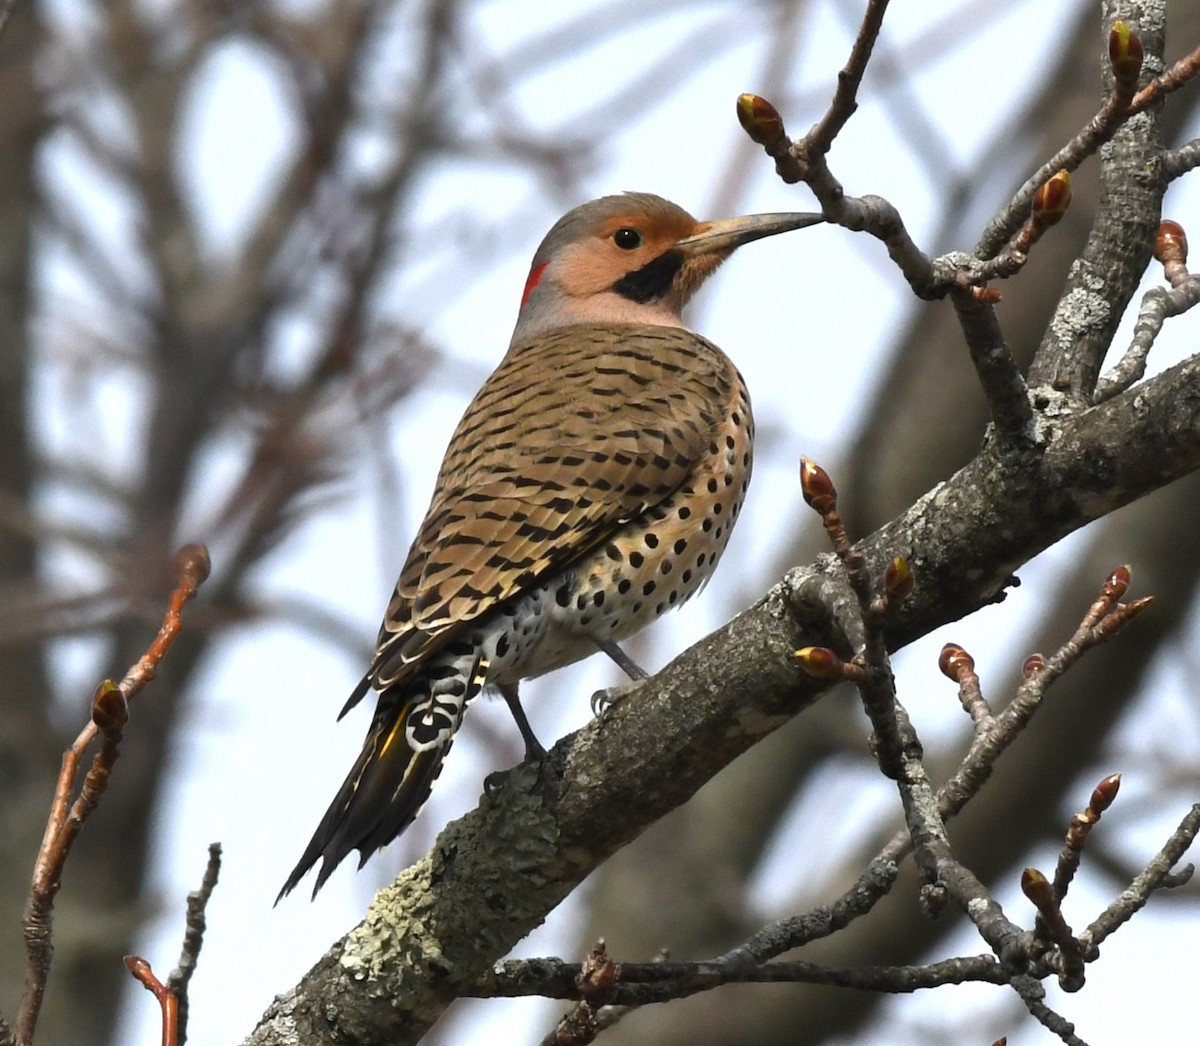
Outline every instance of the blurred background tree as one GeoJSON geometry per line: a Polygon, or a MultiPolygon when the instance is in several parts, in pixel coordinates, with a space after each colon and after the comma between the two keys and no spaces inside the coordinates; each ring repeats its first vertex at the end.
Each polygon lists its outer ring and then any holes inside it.
{"type": "MultiPolygon", "coordinates": [[[[863,8],[850,0],[568,3],[356,0],[15,2],[0,55],[0,640],[8,685],[1,690],[0,1005],[10,1010],[24,974],[19,919],[62,748],[78,728],[97,680],[122,674],[156,628],[173,548],[190,539],[209,543],[215,571],[184,635],[135,713],[111,791],[70,864],[56,911],[56,958],[39,1041],[87,1046],[147,1039],[156,1016],[118,959],[136,949],[163,965],[174,956],[184,892],[198,881],[208,839],[222,838],[228,855],[192,997],[192,1042],[229,1041],[356,919],[371,888],[424,850],[441,824],[476,799],[483,775],[518,759],[521,746],[502,708],[476,710],[435,797],[414,830],[358,879],[341,872],[317,903],[269,904],[361,741],[362,719],[325,731],[358,676],[448,435],[466,399],[504,350],[530,253],[551,221],[580,199],[626,188],[660,192],[703,216],[810,207],[807,191],[785,188],[732,120],[738,91],[769,96],[799,131],[825,107],[863,8]]],[[[974,454],[987,414],[950,306],[913,300],[875,241],[822,229],[790,243],[762,244],[717,279],[695,324],[737,358],[755,393],[760,435],[756,481],[728,562],[701,599],[640,643],[639,658],[655,668],[822,546],[793,479],[802,450],[834,470],[857,532],[886,520],[974,454]]],[[[1088,861],[1092,898],[1118,890],[1195,794],[1200,731],[1187,688],[1193,663],[1200,488],[1184,481],[1090,528],[1023,571],[1024,588],[955,631],[999,694],[1027,651],[1064,638],[1110,566],[1131,562],[1137,591],[1159,597],[1154,613],[1072,673],[953,835],[957,852],[1010,902],[1029,855],[1056,850],[1064,822],[1103,774],[1121,769],[1127,785],[1088,861]]],[[[714,955],[767,918],[817,903],[845,885],[898,821],[893,792],[872,768],[856,703],[835,694],[760,745],[617,857],[523,951],[580,954],[601,934],[617,959],[714,955]]],[[[849,192],[887,195],[929,252],[967,245],[1015,186],[1091,117],[1100,96],[1096,5],[895,0],[853,120],[834,148],[849,192]]],[[[795,986],[729,988],[630,1016],[605,1041],[684,1043],[854,1042],[1031,1041],[1004,993],[960,989],[955,1007],[795,986]]],[[[1087,1021],[1115,1028],[1098,977],[1112,976],[1127,1001],[1140,941],[1153,941],[1161,998],[1134,1013],[1140,1035],[1178,1028],[1197,908],[1194,887],[1159,900],[1173,928],[1147,917],[1093,970],[1087,1021]]],[[[1014,351],[1028,360],[1090,225],[1096,165],[1076,177],[1073,208],[1004,291],[1001,318],[1014,351]]],[[[901,888],[873,917],[806,956],[836,962],[917,961],[954,929],[954,921],[923,922],[901,888]]],[[[932,676],[940,634],[898,659],[900,686],[938,770],[955,763],[969,731],[950,689],[932,676]]],[[[608,668],[596,664],[530,688],[535,726],[548,738],[579,724],[608,668]]],[[[558,1005],[486,1002],[456,1006],[430,1038],[458,1044],[530,1013],[544,1030],[558,1005]]],[[[1200,41],[1200,9],[1171,4],[1168,61],[1200,41]]],[[[1198,90],[1171,97],[1168,145],[1196,135],[1198,90]]],[[[1196,340],[1190,315],[1154,351],[1155,369],[1196,340]]],[[[1184,179],[1167,197],[1185,226],[1198,197],[1184,179]]]]}

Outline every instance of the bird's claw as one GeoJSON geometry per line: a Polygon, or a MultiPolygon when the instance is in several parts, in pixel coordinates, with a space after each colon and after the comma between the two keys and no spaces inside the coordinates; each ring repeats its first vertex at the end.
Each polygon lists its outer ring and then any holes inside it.
{"type": "Polygon", "coordinates": [[[497,794],[503,785],[504,781],[510,772],[509,770],[495,771],[486,775],[483,781],[483,793],[489,802],[494,802],[497,794]]]}
{"type": "Polygon", "coordinates": [[[598,718],[614,705],[628,697],[645,683],[645,679],[636,679],[622,684],[598,690],[594,692],[590,700],[591,709],[594,716],[598,718]]]}

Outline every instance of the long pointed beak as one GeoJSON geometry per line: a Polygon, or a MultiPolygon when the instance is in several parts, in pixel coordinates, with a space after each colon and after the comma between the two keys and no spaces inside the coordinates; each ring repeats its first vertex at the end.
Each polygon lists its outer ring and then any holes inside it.
{"type": "Polygon", "coordinates": [[[674,247],[689,256],[731,251],[741,245],[758,239],[784,232],[808,227],[825,221],[822,215],[813,213],[770,213],[750,215],[702,223],[698,227],[698,231],[676,243],[674,247]]]}

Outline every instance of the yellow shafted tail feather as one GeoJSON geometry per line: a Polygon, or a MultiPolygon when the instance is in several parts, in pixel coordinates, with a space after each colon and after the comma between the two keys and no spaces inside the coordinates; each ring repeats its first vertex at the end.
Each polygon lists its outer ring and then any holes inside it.
{"type": "Polygon", "coordinates": [[[358,758],[320,822],[310,842],[277,897],[276,903],[289,893],[320,859],[321,863],[313,890],[314,897],[336,867],[353,850],[359,850],[359,868],[376,850],[386,845],[411,823],[427,800],[451,746],[465,706],[483,688],[488,662],[477,654],[465,679],[461,698],[453,702],[432,697],[427,679],[408,680],[402,685],[381,692],[374,718],[358,758]],[[442,722],[441,729],[429,734],[430,722],[442,722]]]}

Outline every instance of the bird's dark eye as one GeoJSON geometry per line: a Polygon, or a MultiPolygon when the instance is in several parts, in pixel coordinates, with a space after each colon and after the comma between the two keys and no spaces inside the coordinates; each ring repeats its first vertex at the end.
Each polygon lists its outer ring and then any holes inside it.
{"type": "Polygon", "coordinates": [[[618,247],[623,250],[634,250],[642,244],[642,236],[636,229],[629,227],[621,227],[613,235],[613,240],[618,247]]]}

